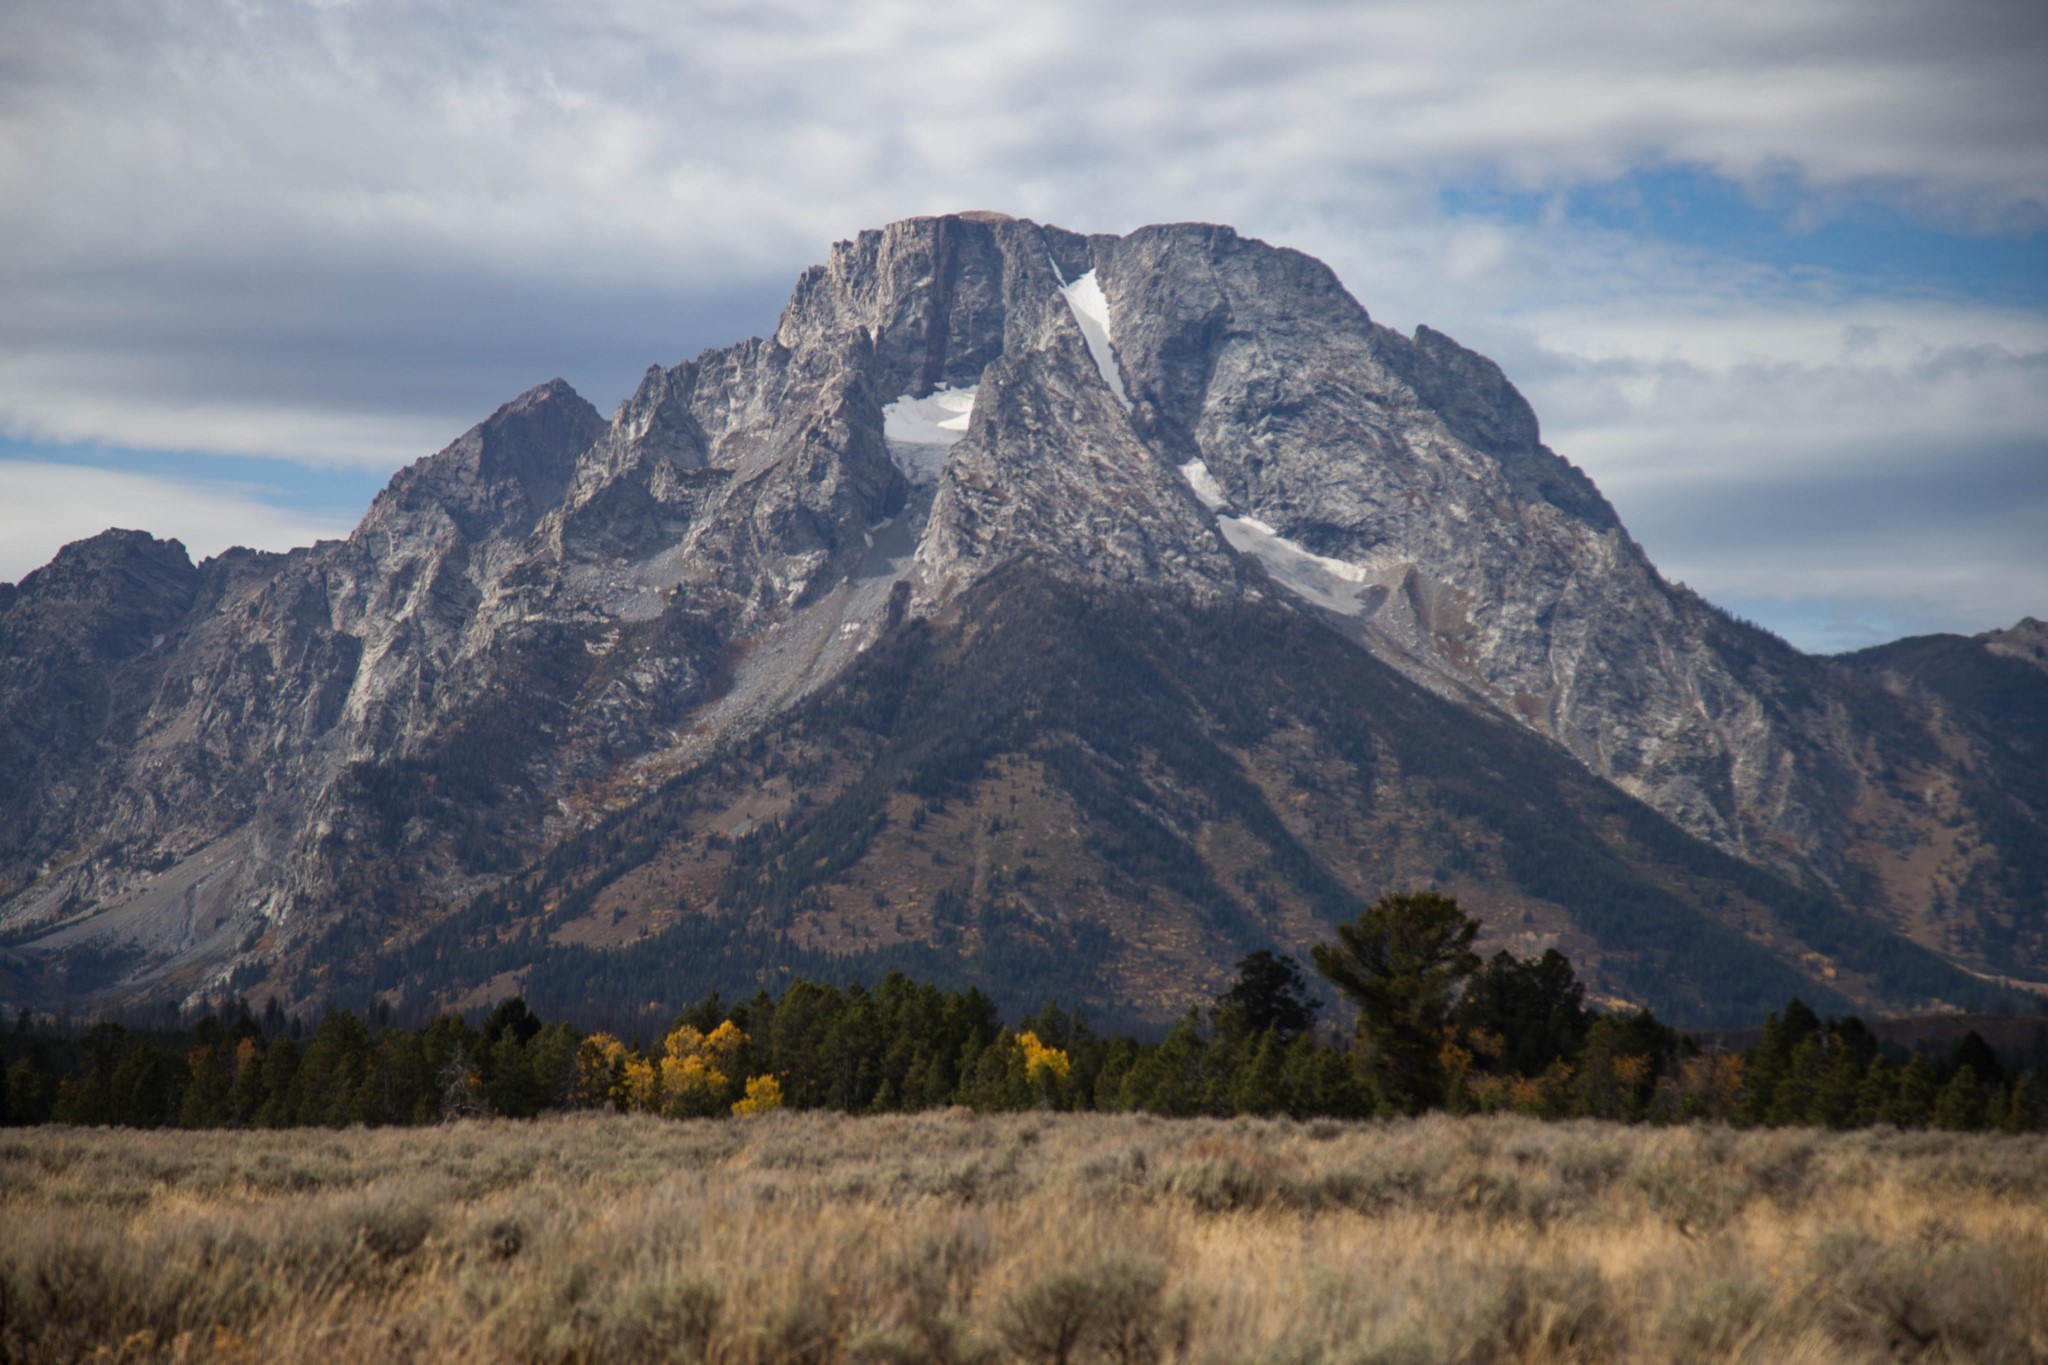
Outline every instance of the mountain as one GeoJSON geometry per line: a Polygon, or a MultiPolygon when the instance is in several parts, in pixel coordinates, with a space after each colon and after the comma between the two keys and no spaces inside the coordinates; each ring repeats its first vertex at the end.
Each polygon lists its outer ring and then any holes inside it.
{"type": "Polygon", "coordinates": [[[556,1008],[661,1008],[798,971],[846,978],[902,967],[1034,1005],[1051,993],[1114,1014],[1159,1017],[1211,993],[1249,947],[1302,949],[1384,890],[1438,885],[1483,914],[1491,940],[1524,952],[1563,944],[1603,993],[1688,1019],[1745,1021],[1790,993],[1871,1011],[1958,1005],[2048,979],[2048,688],[2041,623],[1816,659],[1661,579],[1589,478],[1542,444],[1535,414],[1493,363],[1425,326],[1409,338],[1375,323],[1319,261],[1203,224],[1092,236],[974,212],[865,231],[801,277],[773,333],[648,374],[608,422],[560,380],[532,390],[392,480],[350,538],[277,555],[237,550],[194,567],[178,544],[120,530],[68,547],[0,599],[0,1001],[97,1005],[259,990],[297,1001],[473,1000],[516,987],[556,1008]]]}

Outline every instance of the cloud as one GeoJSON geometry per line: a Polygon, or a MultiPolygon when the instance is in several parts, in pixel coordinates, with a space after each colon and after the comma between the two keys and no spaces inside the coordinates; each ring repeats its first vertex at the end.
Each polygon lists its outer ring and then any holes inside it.
{"type": "Polygon", "coordinates": [[[348,534],[360,513],[298,509],[280,504],[265,486],[218,480],[192,480],[35,461],[0,459],[0,581],[16,581],[47,561],[64,545],[114,526],[147,530],[156,536],[181,540],[196,561],[236,546],[280,551],[348,534]]]}
{"type": "Polygon", "coordinates": [[[553,377],[565,377],[601,406],[621,399],[650,363],[672,364],[707,346],[727,344],[769,327],[793,277],[711,284],[693,292],[657,285],[587,287],[547,277],[515,278],[399,260],[378,267],[253,260],[232,272],[195,267],[158,278],[139,277],[103,321],[36,324],[94,297],[94,285],[43,280],[23,284],[16,313],[0,315],[0,335],[28,333],[20,344],[0,345],[0,436],[49,443],[91,443],[170,452],[196,450],[388,470],[438,448],[505,400],[553,377]]]}
{"type": "Polygon", "coordinates": [[[1590,226],[1561,211],[1529,224],[1444,209],[1445,191],[1478,184],[1557,199],[1658,167],[1730,181],[1802,226],[1880,202],[1929,231],[2035,233],[2048,229],[2048,22],[2031,1],[1803,0],[1769,6],[1615,6],[1590,0],[1122,4],[786,0],[252,3],[248,0],[12,0],[0,14],[0,436],[390,469],[438,446],[512,394],[559,373],[604,407],[645,367],[768,329],[794,275],[837,237],[910,214],[988,206],[1092,231],[1188,217],[1217,221],[1324,256],[1377,315],[1405,326],[1424,319],[1495,355],[1535,399],[1555,443],[1611,487],[1626,516],[1651,518],[1676,488],[1768,488],[1776,461],[1839,478],[1876,434],[1897,436],[1884,458],[1911,466],[1916,451],[1988,451],[2040,426],[2038,313],[1857,296],[1869,290],[1590,226]]]}
{"type": "Polygon", "coordinates": [[[1790,467],[1756,483],[1731,479],[1675,488],[1654,487],[1616,499],[1631,530],[1669,577],[1771,627],[1803,647],[1826,650],[1860,647],[1910,633],[1973,632],[2009,625],[2024,615],[2048,615],[2048,566],[2041,551],[2048,524],[2048,435],[2027,442],[1955,444],[1931,459],[1909,459],[1883,442],[1872,442],[1866,467],[1848,477],[1790,467]]]}

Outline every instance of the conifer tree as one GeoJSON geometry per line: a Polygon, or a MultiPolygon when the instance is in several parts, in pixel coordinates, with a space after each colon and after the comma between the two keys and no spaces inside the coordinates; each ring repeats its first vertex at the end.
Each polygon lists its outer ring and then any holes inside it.
{"type": "Polygon", "coordinates": [[[1838,1045],[1834,1049],[1812,1099],[1809,1111],[1809,1122],[1837,1130],[1858,1126],[1859,1096],[1868,1064],[1851,1046],[1838,1045]]]}
{"type": "Polygon", "coordinates": [[[1808,1033],[1794,1047],[1773,1091],[1765,1115],[1765,1122],[1773,1127],[1802,1125],[1815,1122],[1814,1113],[1829,1061],[1823,1050],[1820,1033],[1808,1033]]]}
{"type": "Polygon", "coordinates": [[[1461,911],[1454,899],[1431,892],[1385,895],[1351,923],[1338,926],[1336,944],[1319,944],[1312,950],[1316,969],[1357,1005],[1360,1060],[1383,1111],[1412,1114],[1444,1101],[1444,1080],[1440,1054],[1455,987],[1481,965],[1471,948],[1479,924],[1461,911]]]}
{"type": "Polygon", "coordinates": [[[1950,1131],[1971,1131],[1985,1126],[1986,1108],[1985,1089],[1974,1068],[1966,1065],[1958,1068],[1936,1097],[1930,1120],[1932,1127],[1950,1131]]]}
{"type": "Polygon", "coordinates": [[[1230,1106],[1232,1113],[1270,1116],[1285,1108],[1284,1079],[1288,1047],[1277,1030],[1269,1029],[1259,1035],[1256,1043],[1232,1080],[1230,1106]]]}
{"type": "Polygon", "coordinates": [[[1283,1045],[1312,1028],[1323,1003],[1308,996],[1308,982],[1293,959],[1262,948],[1238,961],[1234,983],[1218,1000],[1218,1007],[1235,1006],[1241,1015],[1248,1034],[1254,1036],[1273,1029],[1283,1045]]]}
{"type": "Polygon", "coordinates": [[[2041,1119],[2037,1077],[2030,1073],[2022,1073],[2016,1079],[2005,1095],[2005,1101],[1997,1120],[1998,1130],[2011,1134],[2033,1132],[2039,1128],[2041,1119]]]}
{"type": "Polygon", "coordinates": [[[1740,1121],[1751,1126],[1772,1122],[1779,1087],[1791,1073],[1793,1054],[1801,1043],[1820,1033],[1820,1021],[1810,1008],[1795,997],[1787,1005],[1782,1014],[1774,1013],[1767,1018],[1761,1040],[1749,1053],[1745,1069],[1745,1092],[1739,1112],[1740,1121]]]}
{"type": "Polygon", "coordinates": [[[1922,1127],[1928,1123],[1932,1115],[1940,1090],[1934,1069],[1922,1055],[1915,1054],[1901,1071],[1889,1121],[1900,1127],[1922,1127]]]}

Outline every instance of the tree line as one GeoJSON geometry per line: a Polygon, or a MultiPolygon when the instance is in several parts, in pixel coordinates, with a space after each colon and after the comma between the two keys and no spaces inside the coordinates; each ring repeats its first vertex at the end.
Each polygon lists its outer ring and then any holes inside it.
{"type": "Polygon", "coordinates": [[[713,992],[651,1039],[625,1039],[537,1018],[518,997],[501,1002],[479,1026],[447,1013],[413,1030],[337,1008],[310,1030],[271,1004],[260,1016],[240,1001],[175,1029],[101,1023],[74,1034],[23,1017],[0,1040],[4,1123],[244,1128],[416,1124],[492,1114],[516,1118],[575,1108],[702,1118],[790,1107],[881,1113],[962,1105],[983,1111],[1038,1109],[1362,1119],[1442,1110],[1656,1122],[1715,1121],[1744,1126],[1894,1126],[2037,1131],[2048,1125],[2040,1055],[2011,1068],[1974,1032],[1942,1056],[1887,1048],[1858,1018],[1823,1019],[1796,998],[1769,1018],[1758,1041],[1743,1052],[1706,1049],[1646,1011],[1592,1010],[1570,961],[1554,950],[1526,961],[1503,952],[1484,962],[1471,949],[1478,927],[1449,897],[1423,893],[1384,897],[1313,952],[1313,967],[1357,1013],[1349,1032],[1326,1027],[1301,966],[1266,949],[1243,958],[1231,986],[1206,1007],[1191,1008],[1157,1041],[1095,1033],[1084,1013],[1050,1005],[1009,1025],[979,989],[947,991],[893,972],[873,988],[803,980],[729,1004],[713,992]]]}

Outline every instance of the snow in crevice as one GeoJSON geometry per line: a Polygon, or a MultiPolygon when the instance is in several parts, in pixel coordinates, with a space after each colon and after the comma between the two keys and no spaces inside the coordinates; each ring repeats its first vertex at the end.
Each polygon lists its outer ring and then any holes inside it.
{"type": "Polygon", "coordinates": [[[1367,608],[1360,592],[1370,577],[1365,569],[1345,561],[1318,555],[1279,534],[1273,527],[1257,519],[1218,514],[1218,526],[1226,541],[1236,550],[1258,560],[1273,579],[1302,599],[1341,615],[1356,616],[1367,608]]]}
{"type": "Polygon", "coordinates": [[[1207,508],[1214,511],[1224,508],[1229,500],[1203,461],[1198,458],[1180,466],[1179,471],[1191,487],[1198,500],[1207,508]]]}
{"type": "Polygon", "coordinates": [[[1060,291],[1073,313],[1100,374],[1119,403],[1127,410],[1133,405],[1126,393],[1112,342],[1108,304],[1097,278],[1097,272],[1092,269],[1070,283],[1064,284],[1060,291]]]}
{"type": "Polygon", "coordinates": [[[1235,515],[1228,511],[1228,498],[1204,462],[1196,458],[1178,468],[1199,501],[1215,513],[1219,530],[1232,548],[1259,561],[1276,582],[1313,605],[1347,616],[1359,615],[1367,608],[1360,591],[1372,578],[1368,568],[1315,553],[1279,534],[1274,527],[1254,517],[1235,515]]]}
{"type": "Polygon", "coordinates": [[[924,399],[905,394],[883,408],[885,441],[893,462],[911,483],[918,485],[935,484],[942,473],[950,449],[968,430],[977,388],[953,389],[942,387],[924,399]]]}

